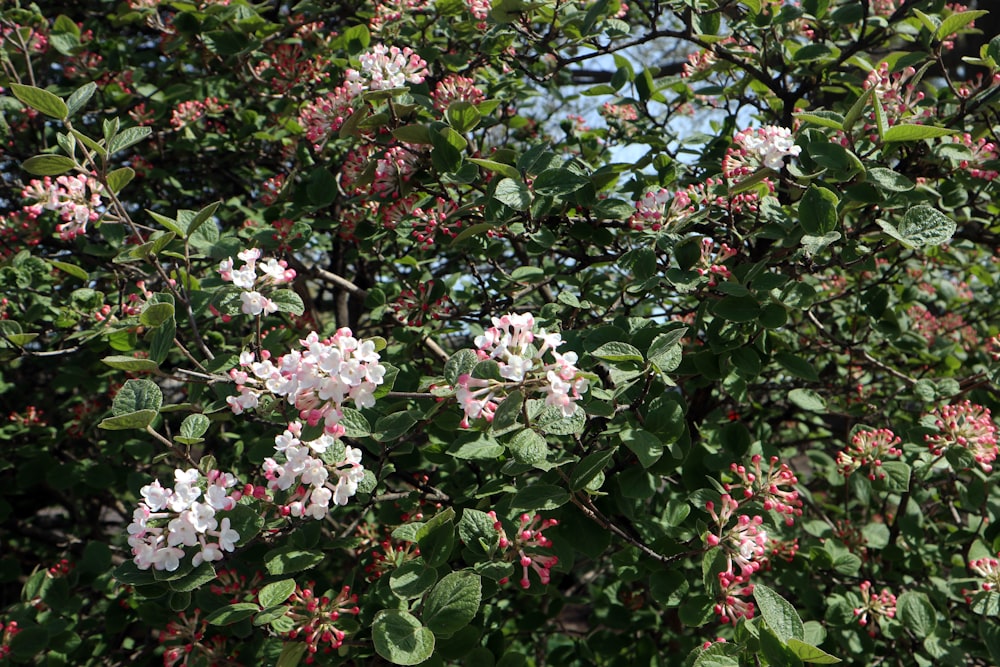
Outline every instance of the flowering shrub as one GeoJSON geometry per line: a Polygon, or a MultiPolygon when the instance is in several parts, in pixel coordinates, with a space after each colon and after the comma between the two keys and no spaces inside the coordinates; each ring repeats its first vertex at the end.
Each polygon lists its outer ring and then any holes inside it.
{"type": "Polygon", "coordinates": [[[991,3],[722,0],[597,1],[441,0],[273,4],[230,0],[85,0],[75,3],[6,3],[0,11],[0,166],[6,187],[0,202],[0,665],[603,665],[1000,664],[1000,498],[996,478],[1000,324],[997,320],[1000,24],[991,3]]]}

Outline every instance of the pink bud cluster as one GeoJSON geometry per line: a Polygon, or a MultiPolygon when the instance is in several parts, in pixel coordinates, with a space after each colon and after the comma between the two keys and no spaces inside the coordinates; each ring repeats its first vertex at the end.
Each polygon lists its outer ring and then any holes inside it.
{"type": "Polygon", "coordinates": [[[987,557],[970,561],[968,565],[971,570],[978,576],[984,578],[980,588],[984,591],[989,592],[1000,590],[1000,559],[992,557],[987,557]]]}
{"type": "Polygon", "coordinates": [[[995,162],[1000,156],[996,143],[983,137],[975,141],[969,133],[952,136],[953,143],[959,143],[969,148],[972,155],[971,159],[960,161],[959,166],[974,178],[992,181],[997,178],[1000,174],[997,170],[981,168],[985,162],[995,162]]]}
{"type": "Polygon", "coordinates": [[[952,447],[960,447],[968,450],[985,473],[990,473],[993,468],[992,464],[998,455],[997,429],[992,420],[990,409],[967,401],[961,403],[937,408],[931,414],[939,433],[926,435],[925,440],[932,454],[939,456],[952,447]]]}
{"type": "Polygon", "coordinates": [[[701,243],[701,252],[699,264],[695,269],[699,275],[709,277],[708,287],[715,287],[719,281],[725,282],[732,277],[731,270],[723,263],[739,253],[725,243],[717,245],[712,239],[704,238],[701,243]]]}
{"type": "Polygon", "coordinates": [[[221,103],[217,97],[207,97],[202,101],[196,100],[192,100],[181,102],[172,112],[170,123],[177,131],[191,124],[195,123],[207,114],[216,115],[221,113],[230,107],[228,104],[221,103]]]}
{"type": "Polygon", "coordinates": [[[269,258],[257,264],[262,254],[259,248],[251,248],[238,253],[238,258],[245,263],[238,269],[234,268],[234,262],[231,257],[221,262],[219,266],[219,273],[224,281],[231,282],[243,291],[240,295],[241,301],[241,309],[244,314],[256,316],[270,314],[278,310],[278,305],[257,289],[269,285],[281,285],[292,281],[296,274],[294,270],[287,268],[286,262],[269,258]]]}
{"type": "Polygon", "coordinates": [[[710,70],[717,60],[714,52],[708,49],[702,49],[692,53],[687,56],[687,62],[683,64],[683,69],[681,74],[682,78],[690,78],[710,70]]]}
{"type": "Polygon", "coordinates": [[[357,594],[350,594],[350,586],[344,586],[335,598],[328,595],[318,596],[313,592],[314,584],[310,583],[304,588],[297,585],[295,590],[287,600],[288,610],[285,615],[296,623],[295,627],[283,635],[288,639],[305,641],[307,654],[304,662],[311,665],[314,661],[313,656],[319,652],[330,653],[342,645],[347,634],[335,625],[343,614],[358,616],[359,610],[357,594]]]}
{"type": "Polygon", "coordinates": [[[34,178],[22,192],[22,196],[34,202],[23,209],[33,219],[39,217],[45,210],[55,211],[63,222],[56,227],[61,239],[68,240],[86,233],[88,223],[99,219],[102,202],[103,187],[92,177],[81,175],[62,175],[53,181],[49,176],[40,181],[34,178]]]}
{"type": "Polygon", "coordinates": [[[344,428],[339,422],[343,416],[342,405],[348,401],[353,401],[358,410],[375,405],[374,391],[384,380],[385,367],[378,363],[380,358],[373,341],[356,339],[349,328],[341,328],[331,337],[322,341],[314,331],[300,341],[302,350],[294,350],[272,362],[268,351],[262,351],[260,362],[249,351],[240,355],[240,369],[232,369],[229,374],[236,383],[239,394],[226,399],[235,414],[241,414],[244,410],[256,407],[262,394],[267,393],[284,398],[298,409],[300,418],[312,426],[322,422],[327,435],[338,437],[344,434],[344,428]]]}
{"type": "Polygon", "coordinates": [[[493,326],[474,339],[480,360],[494,360],[498,365],[502,381],[474,378],[467,374],[460,375],[457,382],[456,397],[465,414],[462,425],[468,427],[470,419],[482,418],[491,421],[498,406],[511,386],[527,387],[538,384],[546,395],[545,404],[559,408],[565,417],[573,416],[577,402],[587,390],[588,382],[575,365],[578,358],[574,352],[559,353],[555,350],[563,343],[560,333],[548,333],[543,329],[536,330],[533,316],[529,313],[521,314],[511,313],[492,320],[493,326]],[[536,339],[542,342],[540,347],[535,347],[536,339]],[[544,360],[547,353],[552,361],[544,360]]]}
{"type": "Polygon", "coordinates": [[[17,621],[9,621],[5,624],[0,622],[0,660],[3,660],[10,655],[11,651],[10,642],[20,631],[17,621]]]}
{"type": "Polygon", "coordinates": [[[716,525],[716,533],[708,533],[704,539],[710,547],[721,547],[726,555],[726,569],[719,573],[719,579],[724,590],[733,583],[744,584],[748,583],[751,575],[759,570],[766,556],[768,537],[767,532],[762,528],[763,517],[744,514],[736,515],[739,504],[730,495],[723,495],[721,499],[721,509],[717,512],[714,502],[706,502],[706,508],[716,525]],[[730,526],[730,520],[735,516],[735,525],[730,526]]]}
{"type": "Polygon", "coordinates": [[[359,58],[361,70],[347,69],[345,86],[352,97],[359,95],[366,90],[385,90],[403,87],[407,83],[420,84],[428,74],[426,61],[418,56],[411,48],[387,47],[383,44],[377,44],[359,58]]]}
{"type": "Polygon", "coordinates": [[[284,516],[324,518],[328,515],[331,499],[335,505],[345,506],[350,498],[356,494],[359,482],[364,478],[364,468],[361,464],[362,450],[345,446],[342,459],[327,465],[323,459],[312,456],[325,454],[337,444],[335,438],[325,432],[312,441],[301,441],[302,423],[292,422],[282,434],[275,437],[275,457],[265,458],[262,468],[270,489],[284,491],[293,490],[290,501],[280,509],[284,516]],[[332,484],[331,475],[337,481],[332,484]]]}
{"type": "Polygon", "coordinates": [[[743,130],[734,136],[733,144],[727,151],[722,163],[723,173],[727,179],[734,180],[751,176],[760,166],[779,171],[783,165],[784,158],[798,156],[802,147],[795,145],[791,130],[777,126],[766,126],[761,128],[743,130]]]}
{"type": "Polygon", "coordinates": [[[196,566],[202,563],[222,560],[224,551],[232,552],[241,535],[231,527],[229,517],[217,520],[216,513],[233,509],[241,496],[241,492],[230,490],[238,483],[232,474],[212,470],[205,479],[197,469],[186,470],[177,469],[174,474],[175,483],[173,488],[164,488],[157,479],[140,490],[143,500],[134,511],[132,521],[127,528],[135,564],[141,569],[176,571],[186,554],[184,547],[199,547],[191,562],[196,566]]]}
{"type": "Polygon", "coordinates": [[[837,463],[838,469],[845,477],[862,468],[867,468],[867,475],[870,480],[885,479],[886,475],[881,469],[883,461],[890,457],[899,457],[902,452],[896,446],[902,441],[889,429],[882,428],[871,430],[860,430],[854,434],[848,447],[837,455],[837,463]]]}
{"type": "Polygon", "coordinates": [[[769,466],[766,474],[761,468],[762,457],[758,454],[751,456],[751,468],[736,464],[731,464],[731,470],[738,478],[740,482],[723,485],[726,490],[733,493],[742,489],[742,495],[747,500],[754,500],[760,502],[766,511],[774,511],[784,515],[786,525],[793,525],[795,517],[801,516],[803,503],[795,486],[798,480],[786,463],[779,463],[778,457],[774,456],[769,459],[769,466]]]}
{"type": "Polygon", "coordinates": [[[313,145],[316,150],[320,149],[322,144],[331,133],[338,131],[346,120],[353,112],[352,101],[354,97],[345,86],[339,86],[332,91],[306,104],[299,113],[299,123],[305,129],[306,137],[313,145]]]}
{"type": "MultiPolygon", "coordinates": [[[[522,570],[522,576],[519,582],[522,588],[527,589],[531,586],[529,571],[534,571],[543,585],[547,585],[551,580],[551,570],[558,562],[558,557],[537,552],[538,549],[551,549],[552,541],[543,535],[543,531],[558,524],[557,519],[543,519],[537,515],[522,514],[519,519],[519,526],[512,541],[507,535],[501,522],[493,510],[486,514],[494,521],[494,528],[499,534],[499,547],[502,553],[510,549],[522,570]]],[[[507,583],[505,578],[499,583],[507,583]]]]}
{"type": "MultiPolygon", "coordinates": [[[[875,95],[883,107],[888,125],[895,125],[905,118],[907,123],[917,123],[921,120],[928,119],[933,112],[930,107],[920,108],[919,104],[924,98],[924,93],[918,91],[910,81],[916,74],[914,67],[907,67],[900,72],[890,74],[888,64],[884,62],[879,65],[878,69],[871,72],[864,83],[865,90],[874,89],[875,95]]],[[[873,105],[864,127],[866,131],[873,132],[877,127],[873,105]]],[[[875,142],[878,137],[873,133],[869,138],[875,142]]]]}
{"type": "Polygon", "coordinates": [[[429,280],[418,284],[416,289],[403,289],[395,300],[388,305],[398,322],[406,326],[420,327],[428,320],[437,320],[446,317],[452,313],[454,305],[449,296],[445,294],[435,299],[431,298],[435,281],[429,280]]]}
{"type": "Polygon", "coordinates": [[[645,193],[635,204],[636,211],[630,221],[631,227],[640,231],[647,228],[654,232],[659,232],[683,220],[695,210],[689,193],[681,190],[672,193],[663,187],[657,190],[645,193]]]}
{"type": "Polygon", "coordinates": [[[437,110],[444,112],[453,102],[464,102],[475,105],[481,103],[485,98],[483,91],[476,86],[474,79],[456,74],[449,74],[439,82],[431,93],[431,97],[437,110]]]}
{"type": "Polygon", "coordinates": [[[854,614],[858,619],[858,623],[863,626],[867,626],[871,622],[869,633],[874,636],[880,621],[894,618],[896,611],[896,597],[886,587],[878,594],[874,594],[871,582],[866,580],[860,584],[861,600],[861,606],[854,609],[854,614]]]}
{"type": "Polygon", "coordinates": [[[163,660],[164,667],[172,667],[179,664],[183,667],[196,664],[231,664],[236,657],[236,651],[231,651],[224,636],[217,634],[206,637],[209,627],[208,623],[201,616],[201,611],[196,608],[190,616],[184,612],[179,612],[175,620],[169,621],[159,636],[159,642],[164,647],[163,660]]]}
{"type": "MultiPolygon", "coordinates": [[[[484,21],[490,14],[492,7],[490,0],[465,0],[466,7],[467,7],[474,18],[479,21],[484,21]]],[[[485,23],[481,26],[485,29],[485,23]]]]}

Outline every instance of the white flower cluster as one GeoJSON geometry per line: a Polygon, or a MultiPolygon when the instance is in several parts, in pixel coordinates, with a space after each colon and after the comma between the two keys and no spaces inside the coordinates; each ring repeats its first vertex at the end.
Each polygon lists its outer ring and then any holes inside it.
{"type": "Polygon", "coordinates": [[[291,351],[272,363],[266,350],[261,353],[262,360],[257,361],[252,353],[244,352],[240,358],[240,366],[248,370],[232,369],[229,374],[238,385],[239,395],[226,399],[235,415],[257,406],[261,395],[266,392],[284,398],[298,409],[300,418],[313,426],[323,421],[326,434],[335,437],[343,436],[344,428],[339,422],[343,416],[342,405],[350,399],[358,410],[375,405],[374,391],[384,380],[385,367],[378,363],[380,358],[373,342],[356,339],[349,328],[341,328],[331,338],[321,341],[315,331],[299,341],[304,349],[291,351]]]}
{"type": "MultiPolygon", "coordinates": [[[[576,408],[575,403],[588,388],[588,382],[575,365],[578,358],[575,352],[560,353],[555,350],[563,343],[560,334],[534,330],[534,318],[530,313],[512,314],[492,318],[493,326],[474,340],[480,360],[496,360],[502,376],[506,381],[524,386],[537,379],[546,395],[545,405],[559,407],[565,417],[572,416],[576,408]],[[547,352],[552,361],[546,362],[543,358],[547,352]],[[541,341],[541,347],[534,346],[536,339],[541,341]]],[[[504,384],[463,374],[457,381],[456,397],[465,412],[464,426],[468,426],[468,419],[484,418],[490,422],[505,392],[504,384]]]]}
{"type": "Polygon", "coordinates": [[[233,509],[241,493],[229,491],[238,483],[232,474],[212,470],[207,479],[207,487],[203,493],[201,475],[197,469],[179,470],[174,472],[175,482],[173,489],[162,487],[158,479],[140,490],[143,500],[134,511],[132,520],[127,529],[135,564],[141,569],[176,570],[187,552],[181,547],[200,547],[192,559],[194,566],[223,559],[223,551],[232,552],[241,535],[231,527],[229,518],[216,519],[216,512],[233,509]]]}
{"type": "Polygon", "coordinates": [[[408,47],[401,49],[395,46],[387,47],[382,44],[377,44],[368,52],[359,57],[361,71],[347,69],[345,87],[353,98],[366,90],[381,90],[403,87],[407,82],[417,84],[423,82],[428,73],[427,62],[408,47]]]}
{"type": "Polygon", "coordinates": [[[297,484],[303,484],[295,492],[283,511],[292,516],[322,519],[327,515],[331,499],[337,505],[346,505],[350,497],[356,494],[359,482],[364,478],[364,469],[361,464],[362,452],[359,448],[344,447],[343,459],[329,465],[311,454],[325,454],[335,443],[335,438],[325,433],[313,441],[301,441],[302,423],[292,422],[283,434],[275,437],[275,451],[284,460],[281,464],[274,458],[266,458],[262,470],[269,481],[268,486],[273,490],[287,491],[297,484]],[[330,480],[331,472],[336,479],[333,485],[330,480]]]}
{"type": "Polygon", "coordinates": [[[231,257],[221,262],[219,266],[219,272],[223,280],[230,282],[244,291],[240,294],[242,312],[249,315],[270,314],[278,310],[279,306],[256,289],[265,285],[278,285],[291,282],[296,276],[294,269],[289,269],[286,262],[269,258],[258,264],[261,254],[260,249],[252,248],[239,252],[237,257],[245,263],[240,269],[234,269],[234,262],[231,257]]]}
{"type": "Polygon", "coordinates": [[[796,146],[790,129],[777,126],[767,126],[761,128],[744,130],[734,137],[734,142],[740,146],[760,164],[771,169],[780,170],[783,164],[783,159],[787,156],[796,156],[800,154],[801,146],[796,146]]]}

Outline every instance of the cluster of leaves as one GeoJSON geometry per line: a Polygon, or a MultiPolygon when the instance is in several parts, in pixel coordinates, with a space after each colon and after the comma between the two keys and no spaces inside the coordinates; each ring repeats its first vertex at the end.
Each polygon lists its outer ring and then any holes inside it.
{"type": "Polygon", "coordinates": [[[997,16],[938,0],[689,0],[313,2],[253,4],[242,0],[88,0],[59,8],[17,2],[0,10],[1,107],[0,204],[0,484],[0,662],[49,664],[415,664],[675,664],[678,654],[695,666],[816,663],[983,664],[1000,662],[1000,597],[984,560],[1000,551],[1000,494],[992,481],[989,408],[996,409],[1000,346],[997,186],[1000,38],[989,39],[997,16]],[[373,405],[343,408],[341,445],[361,449],[366,473],[352,502],[319,520],[289,516],[259,470],[298,411],[276,399],[234,415],[231,375],[245,352],[277,359],[313,331],[326,338],[344,326],[377,347],[386,371],[373,405]],[[145,486],[187,468],[231,471],[248,487],[226,515],[241,537],[222,563],[183,561],[177,570],[139,569],[125,530],[145,486]],[[529,314],[570,353],[588,389],[568,412],[547,402],[540,377],[512,379],[476,350],[492,320],[509,313],[529,314]],[[295,269],[294,283],[269,292],[277,312],[249,316],[217,267],[251,246],[295,269]],[[403,86],[364,87],[370,60],[382,46],[413,50],[403,86]],[[792,130],[781,164],[752,162],[737,133],[767,126],[792,130]],[[853,437],[886,428],[900,438],[898,457],[843,463],[853,437]],[[730,494],[758,531],[762,552],[733,552],[722,504],[730,494]],[[975,451],[939,415],[966,401],[986,409],[975,451]],[[488,419],[463,413],[458,386],[498,387],[488,419]],[[636,204],[661,190],[673,203],[652,226],[636,204]],[[70,199],[63,175],[90,179],[88,195],[70,199]],[[770,497],[784,484],[795,504],[796,512],[777,511],[770,497]],[[786,476],[760,486],[769,462],[786,476]],[[732,558],[750,558],[755,566],[741,573],[732,558]]]}

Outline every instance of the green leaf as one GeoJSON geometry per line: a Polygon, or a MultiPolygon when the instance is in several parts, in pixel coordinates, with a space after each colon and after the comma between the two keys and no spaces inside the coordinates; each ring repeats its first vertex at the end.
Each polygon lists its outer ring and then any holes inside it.
{"type": "Polygon", "coordinates": [[[515,180],[519,180],[522,176],[514,166],[486,159],[476,158],[469,158],[468,161],[488,171],[495,172],[507,178],[515,180]]]}
{"type": "Polygon", "coordinates": [[[712,308],[712,312],[719,317],[732,322],[747,322],[754,321],[760,314],[760,306],[752,297],[748,296],[741,297],[733,296],[727,296],[715,302],[712,308]]]}
{"type": "Polygon", "coordinates": [[[131,560],[127,560],[120,564],[112,571],[112,575],[116,580],[125,585],[134,586],[148,585],[156,582],[151,569],[139,569],[137,565],[131,560]]]}
{"type": "Polygon", "coordinates": [[[487,554],[495,550],[499,543],[499,533],[495,527],[495,520],[485,512],[466,507],[458,524],[458,531],[460,539],[465,543],[466,547],[478,553],[487,554]]]}
{"type": "Polygon", "coordinates": [[[911,469],[909,465],[902,461],[883,461],[881,470],[887,475],[883,482],[887,490],[895,492],[903,492],[909,489],[911,474],[911,469]]]}
{"type": "Polygon", "coordinates": [[[613,449],[606,450],[592,453],[583,458],[576,466],[570,478],[570,489],[573,491],[578,491],[585,488],[596,478],[603,473],[603,471],[611,460],[614,453],[613,449]]]}
{"type": "Polygon", "coordinates": [[[627,343],[616,341],[612,341],[602,345],[592,352],[591,355],[601,360],[614,362],[631,361],[643,362],[644,358],[640,350],[627,343]]]}
{"type": "Polygon", "coordinates": [[[137,126],[135,127],[125,128],[110,139],[107,149],[109,155],[122,151],[142,141],[152,134],[152,128],[147,126],[137,126]]]}
{"type": "Polygon", "coordinates": [[[422,617],[428,628],[436,635],[440,637],[448,636],[469,624],[477,614],[482,598],[481,579],[476,573],[468,571],[452,572],[441,579],[430,592],[425,601],[422,617]]]}
{"type": "Polygon", "coordinates": [[[940,245],[948,242],[953,236],[957,228],[956,224],[952,219],[931,206],[919,205],[911,208],[907,211],[897,230],[902,240],[909,245],[919,247],[940,245]]]}
{"type": "Polygon", "coordinates": [[[72,159],[68,157],[60,155],[39,155],[27,159],[22,164],[22,168],[33,175],[46,176],[59,175],[76,168],[76,162],[72,159]]]}
{"type": "Polygon", "coordinates": [[[186,231],[185,227],[179,225],[175,219],[167,217],[147,209],[145,210],[154,220],[162,225],[177,236],[184,237],[186,231]]]}
{"type": "Polygon", "coordinates": [[[412,144],[418,144],[427,145],[432,143],[430,136],[430,130],[426,125],[418,124],[410,124],[401,126],[392,130],[393,137],[402,142],[412,144]]]}
{"type": "Polygon", "coordinates": [[[937,626],[937,614],[927,595],[921,592],[909,591],[900,595],[897,600],[897,618],[905,627],[913,632],[919,637],[927,637],[934,633],[937,626]]]}
{"type": "Polygon", "coordinates": [[[622,442],[635,454],[644,468],[648,468],[661,458],[664,450],[663,444],[659,438],[651,433],[642,429],[626,429],[619,434],[622,442]]]}
{"type": "Polygon", "coordinates": [[[358,438],[370,436],[371,431],[371,427],[367,419],[362,413],[354,409],[346,407],[342,409],[343,415],[339,423],[345,428],[345,436],[351,438],[358,438]]]}
{"type": "Polygon", "coordinates": [[[502,203],[516,210],[521,211],[526,210],[531,202],[531,196],[527,187],[523,182],[509,178],[504,178],[497,185],[492,196],[502,203]]]}
{"type": "Polygon", "coordinates": [[[174,319],[174,305],[169,303],[147,303],[139,317],[139,321],[143,324],[150,327],[155,327],[174,319]]]}
{"type": "Polygon", "coordinates": [[[780,352],[774,355],[775,360],[787,371],[793,375],[811,382],[819,382],[819,376],[813,364],[799,356],[788,352],[780,352]]]}
{"type": "Polygon", "coordinates": [[[813,257],[830,245],[839,240],[843,236],[838,232],[830,232],[821,236],[803,235],[801,243],[806,253],[809,257],[813,257]]]}
{"type": "Polygon", "coordinates": [[[803,112],[792,114],[801,121],[812,123],[812,124],[837,130],[843,130],[844,119],[842,115],[829,111],[816,111],[812,112],[803,112]]]}
{"type": "Polygon", "coordinates": [[[473,350],[467,349],[461,349],[451,356],[445,364],[444,371],[444,377],[448,384],[452,386],[456,385],[460,376],[466,374],[470,374],[479,362],[479,358],[473,350]]]}
{"type": "Polygon", "coordinates": [[[888,120],[883,106],[877,94],[873,94],[872,101],[876,123],[876,127],[878,135],[884,142],[888,127],[888,120]]]}
{"type": "Polygon", "coordinates": [[[883,142],[898,142],[913,141],[944,136],[950,135],[955,133],[955,131],[934,126],[907,124],[899,124],[889,128],[882,136],[883,142]]]}
{"type": "Polygon", "coordinates": [[[54,267],[70,275],[83,281],[89,281],[91,276],[82,268],[73,264],[57,260],[49,260],[49,263],[54,267]]]}
{"type": "Polygon", "coordinates": [[[206,222],[213,216],[221,204],[221,200],[210,204],[199,210],[189,222],[184,233],[184,237],[190,237],[206,222]]]}
{"type": "Polygon", "coordinates": [[[453,550],[455,538],[455,529],[453,521],[455,516],[455,510],[450,507],[435,515],[416,530],[414,537],[420,547],[421,555],[429,566],[436,567],[442,565],[448,558],[453,550]]]}
{"type": "Polygon", "coordinates": [[[421,557],[403,563],[392,572],[389,581],[390,590],[398,597],[405,600],[419,597],[434,585],[438,577],[435,569],[426,565],[425,561],[421,557]]]}
{"type": "Polygon", "coordinates": [[[535,465],[543,462],[547,459],[549,451],[545,439],[534,430],[527,428],[517,432],[507,445],[515,460],[520,463],[528,465],[535,465]]]}
{"type": "Polygon", "coordinates": [[[538,195],[545,196],[561,196],[575,192],[586,185],[590,184],[590,179],[584,176],[564,168],[545,169],[534,178],[531,187],[532,191],[538,195]]]}
{"type": "Polygon", "coordinates": [[[129,379],[118,392],[113,401],[112,412],[114,416],[124,415],[143,410],[158,412],[162,404],[162,394],[158,386],[153,381],[142,379],[129,379]]]}
{"type": "Polygon", "coordinates": [[[934,33],[934,40],[944,40],[981,17],[990,13],[985,10],[975,10],[971,11],[957,12],[945,18],[941,22],[934,33]]]}
{"type": "Polygon", "coordinates": [[[67,106],[68,115],[74,115],[83,108],[97,90],[98,86],[93,82],[89,82],[72,93],[66,102],[67,106]]]}
{"type": "Polygon", "coordinates": [[[874,88],[869,88],[862,93],[845,116],[843,123],[843,127],[845,131],[850,131],[854,125],[861,117],[868,104],[868,102],[874,91],[874,88]]]}
{"type": "Polygon", "coordinates": [[[173,348],[173,343],[176,331],[176,325],[173,320],[169,320],[153,330],[150,340],[149,359],[158,363],[165,361],[170,352],[173,348]]]}
{"type": "Polygon", "coordinates": [[[837,207],[839,203],[839,197],[832,191],[825,188],[810,185],[800,201],[798,209],[799,221],[806,233],[820,236],[834,231],[838,223],[837,207]]]}
{"type": "Polygon", "coordinates": [[[328,206],[333,202],[337,195],[338,189],[336,179],[330,171],[322,167],[318,167],[312,171],[309,177],[306,188],[306,193],[310,203],[320,208],[328,206]]]}
{"type": "Polygon", "coordinates": [[[291,622],[294,628],[294,623],[291,618],[285,618],[291,607],[290,605],[278,605],[264,609],[254,617],[253,624],[255,626],[271,625],[273,628],[287,622],[291,622]]]}
{"type": "Polygon", "coordinates": [[[372,627],[372,635],[376,652],[382,657],[397,665],[415,665],[429,659],[434,652],[435,638],[431,630],[421,625],[420,621],[408,612],[400,610],[382,610],[376,614],[372,627]]]}
{"type": "Polygon", "coordinates": [[[69,109],[63,100],[51,92],[35,87],[14,83],[10,83],[10,88],[16,98],[31,108],[48,116],[61,120],[67,118],[69,114],[69,109]]]}
{"type": "Polygon", "coordinates": [[[191,567],[189,562],[182,562],[181,567],[174,573],[163,571],[154,570],[154,576],[157,580],[166,581],[171,590],[179,592],[190,592],[215,579],[217,575],[212,565],[206,561],[195,567],[191,567]]]}
{"type": "Polygon", "coordinates": [[[550,406],[543,409],[541,413],[535,418],[533,426],[542,433],[554,435],[572,435],[582,433],[586,425],[586,416],[583,410],[577,407],[569,418],[564,415],[561,408],[554,406],[550,406]]]}
{"type": "Polygon", "coordinates": [[[464,442],[458,441],[448,448],[447,453],[456,458],[466,460],[493,460],[504,454],[506,450],[504,446],[487,434],[481,432],[475,440],[464,442]]]}
{"type": "Polygon", "coordinates": [[[570,493],[558,486],[541,483],[535,483],[518,491],[511,500],[511,507],[514,509],[531,511],[556,509],[570,500],[570,493]]]}
{"type": "Polygon", "coordinates": [[[261,588],[258,594],[258,599],[260,606],[266,608],[281,604],[287,601],[294,592],[297,583],[292,579],[286,579],[268,584],[261,588]]]}
{"type": "Polygon", "coordinates": [[[154,372],[158,370],[158,364],[154,361],[147,359],[141,359],[128,356],[113,355],[101,359],[102,363],[116,369],[131,372],[154,372]]]}
{"type": "Polygon", "coordinates": [[[478,125],[482,118],[481,114],[474,105],[468,102],[458,101],[450,104],[446,111],[445,115],[449,123],[455,131],[462,133],[467,132],[473,129],[478,125]]]}
{"type": "MultiPolygon", "coordinates": [[[[187,416],[182,423],[180,429],[180,434],[187,438],[199,438],[205,434],[210,424],[209,418],[203,414],[195,413],[187,416]]],[[[263,605],[267,607],[272,605],[263,605]]]]}
{"type": "Polygon", "coordinates": [[[516,425],[521,414],[524,401],[524,397],[522,392],[518,390],[514,390],[507,395],[502,401],[494,413],[494,417],[491,423],[491,429],[495,432],[503,431],[516,425]]]}
{"type": "Polygon", "coordinates": [[[284,546],[267,552],[264,556],[264,564],[269,574],[279,576],[313,568],[325,559],[323,552],[298,549],[292,546],[284,546]]]}
{"type": "Polygon", "coordinates": [[[33,657],[47,648],[50,641],[48,630],[41,626],[31,626],[20,629],[15,635],[10,637],[9,647],[13,661],[20,663],[28,662],[33,657]]]}
{"type": "Polygon", "coordinates": [[[814,646],[808,644],[795,638],[790,638],[785,642],[788,649],[802,661],[817,664],[835,664],[841,662],[841,660],[814,646]]]}
{"type": "Polygon", "coordinates": [[[804,388],[796,388],[788,392],[788,399],[801,409],[813,412],[825,412],[827,408],[825,400],[822,396],[813,390],[804,388]]]}
{"type": "Polygon", "coordinates": [[[275,667],[298,667],[302,657],[306,652],[308,646],[304,641],[289,640],[284,643],[281,653],[279,656],[275,667]]]}
{"type": "Polygon", "coordinates": [[[299,295],[294,291],[289,289],[281,289],[274,292],[270,298],[278,307],[279,312],[287,312],[296,315],[302,315],[305,310],[303,301],[299,295]]]}
{"type": "Polygon", "coordinates": [[[869,181],[874,183],[878,188],[889,192],[905,192],[913,189],[915,185],[911,180],[901,174],[890,169],[879,167],[874,167],[868,170],[867,176],[869,181]]]}
{"type": "Polygon", "coordinates": [[[379,418],[376,422],[371,434],[372,438],[379,442],[387,442],[399,439],[409,431],[418,421],[408,412],[398,412],[379,418]]]}
{"type": "Polygon", "coordinates": [[[992,659],[994,664],[1000,664],[1000,625],[985,617],[980,619],[979,626],[979,633],[992,659]]]}
{"type": "Polygon", "coordinates": [[[133,180],[135,174],[134,170],[129,167],[122,167],[111,172],[107,175],[106,180],[108,186],[113,193],[118,193],[133,180]]]}
{"type": "Polygon", "coordinates": [[[774,590],[758,582],[754,587],[753,594],[764,620],[781,641],[787,643],[789,639],[795,638],[801,641],[804,637],[804,626],[794,607],[774,590]]]}
{"type": "Polygon", "coordinates": [[[252,603],[235,603],[217,609],[206,616],[205,620],[208,624],[222,626],[234,624],[251,617],[261,610],[259,605],[252,603]]]}
{"type": "Polygon", "coordinates": [[[264,524],[264,519],[260,512],[256,511],[246,504],[238,504],[232,509],[222,513],[220,518],[230,518],[231,528],[241,536],[237,542],[237,546],[245,546],[259,534],[264,524]]]}

